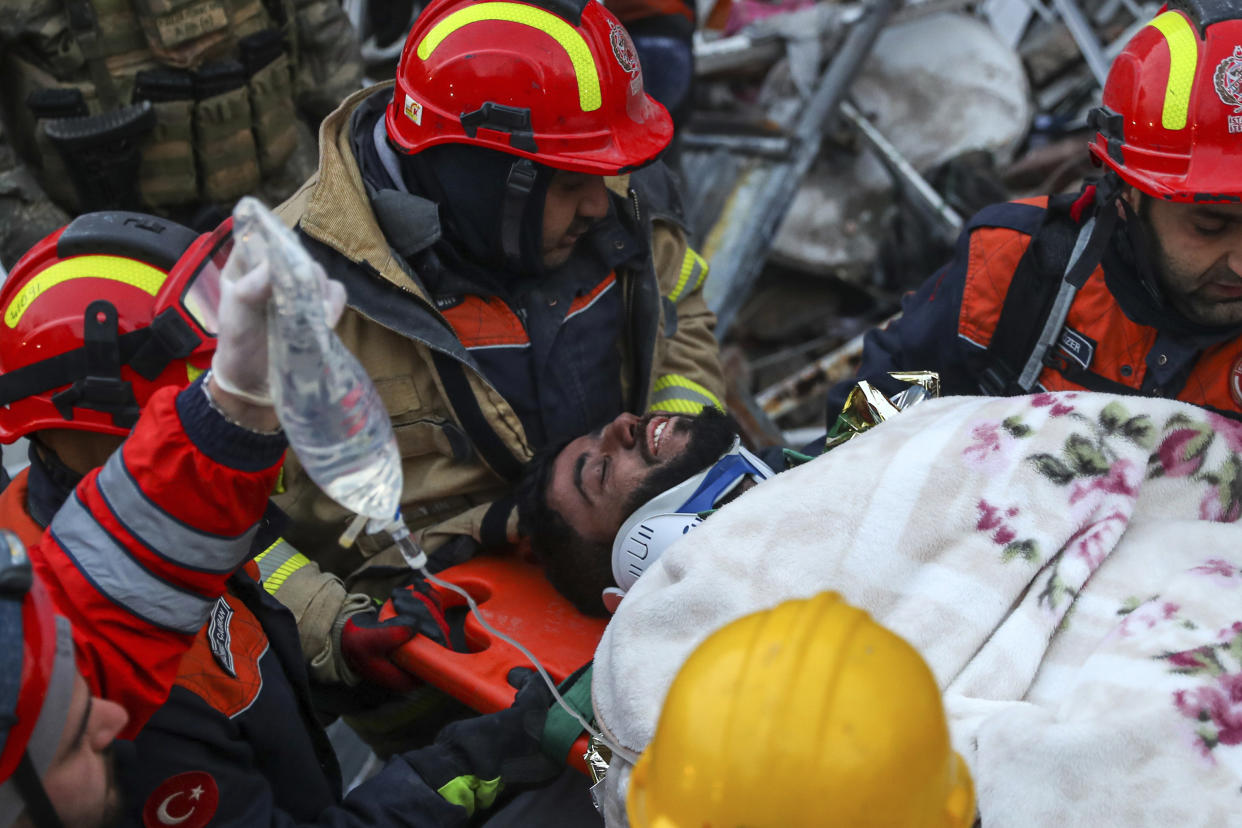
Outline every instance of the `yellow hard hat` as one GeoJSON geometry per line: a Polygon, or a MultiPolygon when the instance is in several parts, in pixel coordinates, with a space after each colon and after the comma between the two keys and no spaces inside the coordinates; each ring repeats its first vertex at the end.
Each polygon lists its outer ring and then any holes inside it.
{"type": "Polygon", "coordinates": [[[839,825],[854,828],[969,828],[975,817],[974,789],[966,765],[951,748],[940,694],[932,673],[912,646],[831,592],[806,600],[791,601],[735,621],[713,634],[688,659],[671,686],[653,739],[632,772],[627,804],[633,828],[768,828],[839,825]]]}

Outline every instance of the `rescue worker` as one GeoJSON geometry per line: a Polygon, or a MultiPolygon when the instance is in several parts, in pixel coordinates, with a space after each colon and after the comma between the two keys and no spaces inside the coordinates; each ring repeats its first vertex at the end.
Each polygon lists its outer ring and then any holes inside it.
{"type": "MultiPolygon", "coordinates": [[[[205,622],[229,575],[250,553],[251,540],[278,472],[284,444],[271,409],[259,409],[200,380],[179,394],[167,387],[155,394],[131,437],[102,471],[88,475],[55,518],[40,545],[27,551],[15,534],[5,534],[0,565],[0,652],[6,679],[0,692],[0,824],[55,828],[92,828],[103,824],[120,808],[111,756],[113,738],[131,739],[168,694],[183,654],[205,622]]],[[[99,327],[115,326],[115,318],[101,308],[99,327]]],[[[10,320],[23,306],[5,308],[10,320]]],[[[128,336],[127,347],[143,337],[128,336]]]]}
{"type": "MultiPolygon", "coordinates": [[[[34,544],[83,475],[102,464],[126,435],[155,390],[167,386],[184,387],[208,368],[215,346],[213,331],[218,275],[230,245],[229,226],[203,236],[164,218],[120,211],[85,214],[39,243],[18,262],[0,292],[0,307],[10,322],[0,329],[0,431],[0,442],[7,444],[28,437],[30,463],[0,495],[0,525],[15,531],[27,547],[34,544]],[[177,310],[179,301],[190,317],[204,320],[197,332],[177,310]],[[95,313],[102,308],[111,316],[106,326],[96,328],[95,313]]],[[[419,633],[440,637],[439,607],[416,599],[416,593],[401,592],[402,614],[380,625],[373,602],[363,594],[347,595],[338,578],[321,579],[321,595],[336,595],[340,610],[323,628],[304,631],[324,646],[307,654],[309,671],[316,681],[354,686],[364,679],[396,681],[410,677],[395,671],[386,654],[419,633]]],[[[288,544],[267,533],[256,557],[261,567],[268,557],[300,558],[288,544]]],[[[241,352],[267,348],[265,340],[252,338],[241,352]]]]}
{"type": "MultiPolygon", "coordinates": [[[[1242,167],[1233,160],[1242,128],[1242,3],[1176,1],[1134,36],[1114,62],[1103,92],[1102,106],[1091,113],[1091,157],[1106,169],[1102,177],[1079,193],[990,206],[973,218],[958,242],[954,259],[905,300],[902,318],[867,336],[858,376],[891,393],[889,370],[938,370],[944,394],[1014,395],[1040,390],[1087,390],[1169,397],[1204,406],[1234,418],[1242,417],[1242,204],[1242,167]]],[[[833,423],[853,380],[836,386],[828,398],[828,423],[833,423]]]]}
{"type": "Polygon", "coordinates": [[[162,387],[183,388],[209,367],[216,339],[180,307],[199,307],[206,298],[198,273],[184,267],[170,277],[188,251],[210,254],[211,241],[175,223],[135,213],[88,213],[37,244],[18,262],[0,290],[0,307],[6,315],[0,338],[0,438],[6,445],[27,437],[29,464],[0,495],[0,525],[16,533],[28,548],[36,544],[57,511],[87,472],[102,465],[123,441],[152,395],[162,387]]]}
{"type": "MultiPolygon", "coordinates": [[[[689,413],[720,405],[723,388],[711,315],[701,294],[707,264],[688,246],[675,190],[658,157],[673,133],[667,112],[643,92],[641,69],[627,33],[605,8],[594,2],[435,0],[415,21],[393,83],[356,93],[324,122],[320,172],[280,210],[331,278],[344,282],[350,302],[338,332],[373,377],[391,415],[404,462],[403,515],[439,567],[516,538],[511,492],[524,462],[539,446],[585,432],[623,411],[669,410],[689,413]]],[[[353,517],[324,497],[292,462],[277,501],[293,520],[289,539],[322,567],[349,577],[349,587],[386,599],[394,574],[409,574],[398,551],[386,541],[364,537],[346,554],[334,543],[353,517]]],[[[312,564],[291,572],[276,594],[305,623],[337,616],[337,607],[316,598],[317,570],[312,564]]]]}
{"type": "Polygon", "coordinates": [[[159,213],[204,231],[216,225],[239,196],[252,193],[275,205],[291,194],[316,166],[316,130],[321,119],[361,84],[362,66],[358,42],[337,0],[210,0],[194,3],[139,0],[3,0],[0,4],[0,64],[5,80],[0,100],[0,261],[9,268],[32,245],[82,211],[125,209],[159,213]]]}
{"type": "Polygon", "coordinates": [[[755,828],[882,825],[891,828],[968,828],[976,822],[975,796],[970,773],[961,756],[952,749],[939,687],[926,662],[910,644],[831,591],[803,600],[792,600],[726,624],[699,645],[680,668],[664,701],[655,734],[631,773],[625,811],[633,828],[688,828],[706,825],[747,825],[755,828]]]}

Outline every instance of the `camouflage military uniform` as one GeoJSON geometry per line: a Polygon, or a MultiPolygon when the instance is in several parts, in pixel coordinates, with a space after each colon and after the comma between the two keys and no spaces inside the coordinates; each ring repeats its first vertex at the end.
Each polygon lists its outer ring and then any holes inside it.
{"type": "Polygon", "coordinates": [[[292,193],[317,167],[316,141],[312,130],[337,103],[360,86],[362,67],[358,41],[337,0],[0,0],[0,156],[0,261],[10,267],[29,246],[82,210],[127,206],[201,226],[216,222],[240,195],[251,193],[274,205],[292,193]]]}

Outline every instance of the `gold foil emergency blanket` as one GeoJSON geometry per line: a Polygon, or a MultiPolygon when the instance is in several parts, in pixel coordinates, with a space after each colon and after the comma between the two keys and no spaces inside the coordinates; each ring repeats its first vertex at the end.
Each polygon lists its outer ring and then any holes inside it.
{"type": "Polygon", "coordinates": [[[834,448],[906,409],[923,401],[939,396],[940,382],[938,373],[931,371],[911,371],[907,372],[889,372],[889,376],[901,382],[907,382],[909,386],[890,399],[868,381],[860,381],[849,393],[841,413],[828,434],[824,451],[834,448]]]}
{"type": "Polygon", "coordinates": [[[592,735],[589,741],[587,751],[584,755],[592,781],[590,792],[596,810],[602,812],[602,799],[604,782],[612,755],[612,751],[601,739],[599,735],[592,735]]]}

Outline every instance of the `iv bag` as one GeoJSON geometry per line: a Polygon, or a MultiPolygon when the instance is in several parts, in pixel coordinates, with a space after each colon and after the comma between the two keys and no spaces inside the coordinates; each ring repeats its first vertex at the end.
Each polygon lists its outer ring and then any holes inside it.
{"type": "Polygon", "coordinates": [[[268,304],[269,381],[277,415],[290,444],[310,478],[342,507],[371,519],[389,521],[397,512],[403,483],[400,458],[388,413],[364,369],[328,326],[324,308],[323,279],[320,270],[292,232],[258,200],[248,196],[239,201],[234,211],[234,256],[241,256],[239,272],[245,272],[266,260],[271,268],[272,294],[268,304]]]}

